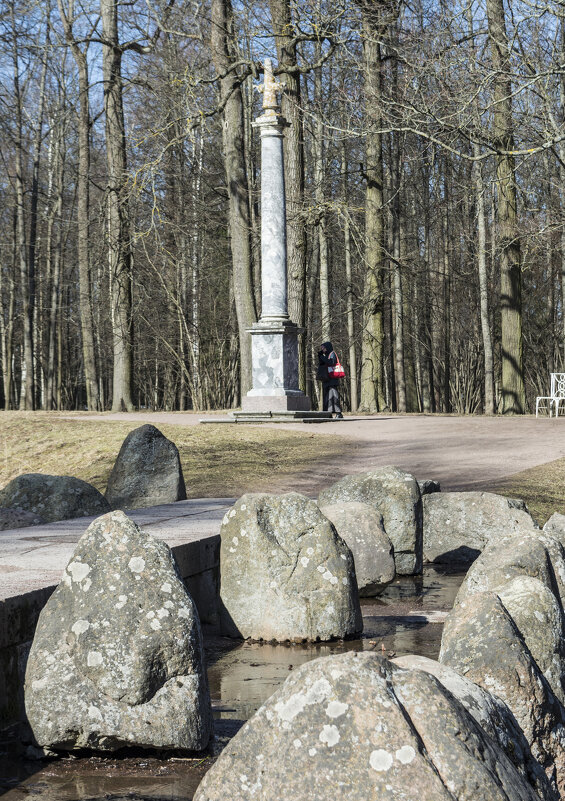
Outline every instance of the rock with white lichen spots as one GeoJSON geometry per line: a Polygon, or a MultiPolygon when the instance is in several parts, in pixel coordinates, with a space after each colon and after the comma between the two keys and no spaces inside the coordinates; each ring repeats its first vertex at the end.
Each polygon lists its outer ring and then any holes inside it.
{"type": "Polygon", "coordinates": [[[563,612],[561,604],[551,590],[538,579],[530,576],[518,576],[496,591],[498,596],[515,623],[530,652],[553,691],[561,703],[565,705],[565,648],[563,612]]]}
{"type": "MultiPolygon", "coordinates": [[[[469,595],[460,601],[447,618],[444,628],[439,661],[448,666],[502,700],[512,712],[524,734],[534,757],[543,767],[550,779],[555,779],[559,793],[565,791],[565,710],[534,657],[528,644],[535,650],[540,645],[533,638],[529,644],[511,615],[510,608],[516,615],[521,602],[516,597],[516,590],[529,591],[522,575],[493,592],[481,592],[469,595]]],[[[538,580],[529,578],[537,584],[534,600],[542,597],[538,591],[544,585],[538,580]]],[[[516,616],[522,625],[522,613],[516,616]]],[[[529,625],[536,626],[535,618],[529,625]]],[[[550,662],[552,643],[548,656],[550,662]]]]}
{"type": "Polygon", "coordinates": [[[46,523],[86,516],[103,514],[111,509],[104,496],[95,487],[80,479],[69,476],[59,476],[35,473],[19,475],[7,484],[0,492],[0,507],[17,508],[37,516],[46,523]]]}
{"type": "Polygon", "coordinates": [[[524,502],[519,500],[511,499],[492,493],[476,492],[446,492],[426,495],[423,499],[423,548],[425,561],[455,565],[468,566],[475,560],[489,542],[523,529],[535,529],[537,525],[530,515],[524,502]]]}
{"type": "Polygon", "coordinates": [[[322,513],[333,523],[339,536],[345,541],[353,554],[358,587],[360,596],[367,597],[378,595],[395,577],[394,551],[390,540],[385,531],[381,514],[367,504],[356,502],[339,502],[321,508],[322,513]]]}
{"type": "Polygon", "coordinates": [[[221,629],[226,636],[282,641],[327,640],[346,637],[361,632],[362,625],[353,558],[349,549],[313,501],[296,492],[281,495],[263,494],[245,494],[225,516],[221,528],[220,572],[221,576],[221,629]]]}
{"type": "Polygon", "coordinates": [[[396,573],[403,575],[419,574],[422,569],[422,503],[419,485],[413,476],[394,467],[385,467],[377,470],[346,476],[321,492],[318,498],[320,507],[337,503],[355,501],[371,505],[383,516],[385,530],[394,547],[396,573]]]}
{"type": "Polygon", "coordinates": [[[212,732],[211,706],[203,657],[201,631],[196,609],[178,574],[172,553],[166,544],[141,530],[121,512],[111,512],[93,522],[80,540],[59,585],[41,612],[28,662],[25,683],[25,700],[28,719],[38,744],[57,749],[91,748],[110,752],[126,745],[148,748],[200,750],[206,747],[212,732]]]}
{"type": "Polygon", "coordinates": [[[446,665],[420,655],[406,655],[392,660],[396,665],[409,670],[421,670],[431,674],[463,705],[481,727],[506,754],[518,771],[536,791],[542,801],[557,801],[558,795],[538,761],[532,756],[530,747],[512,712],[502,700],[446,665]]]}
{"type": "Polygon", "coordinates": [[[543,531],[548,533],[551,536],[558,540],[563,544],[565,544],[565,515],[558,513],[554,513],[543,526],[543,531]]]}
{"type": "Polygon", "coordinates": [[[537,579],[560,600],[561,604],[565,603],[565,547],[546,531],[522,530],[491,542],[472,565],[459,589],[455,602],[455,607],[472,594],[498,590],[517,577],[529,576],[537,579]]]}
{"type": "Polygon", "coordinates": [[[203,779],[193,801],[274,801],[327,801],[331,799],[395,801],[539,801],[539,797],[497,744],[486,734],[461,703],[432,676],[422,671],[402,669],[372,653],[352,652],[313,660],[292,673],[283,685],[238,732],[203,779]]]}
{"type": "Polygon", "coordinates": [[[178,449],[175,444],[167,438],[153,425],[147,424],[137,428],[129,433],[123,443],[109,478],[105,497],[113,509],[133,509],[171,503],[187,499],[186,490],[178,449]]]}

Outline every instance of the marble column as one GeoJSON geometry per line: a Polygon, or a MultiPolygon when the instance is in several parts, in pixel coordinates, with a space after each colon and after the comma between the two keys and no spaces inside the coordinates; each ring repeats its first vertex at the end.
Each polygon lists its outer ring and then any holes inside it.
{"type": "Polygon", "coordinates": [[[261,317],[250,331],[252,338],[252,361],[253,387],[243,400],[242,407],[245,412],[310,411],[310,399],[300,390],[298,382],[298,336],[300,329],[289,319],[288,310],[286,241],[286,221],[283,146],[284,128],[288,125],[280,113],[277,97],[277,84],[274,79],[270,60],[266,60],[264,68],[263,101],[263,114],[252,124],[260,131],[261,141],[261,268],[262,300],[261,317]]]}

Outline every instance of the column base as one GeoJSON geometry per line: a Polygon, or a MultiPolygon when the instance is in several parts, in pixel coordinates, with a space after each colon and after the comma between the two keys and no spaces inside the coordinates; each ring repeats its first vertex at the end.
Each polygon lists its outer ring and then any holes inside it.
{"type": "Polygon", "coordinates": [[[230,412],[230,417],[233,417],[235,423],[267,423],[300,422],[322,422],[332,420],[332,415],[328,412],[305,411],[279,410],[281,411],[244,411],[230,412]]]}
{"type": "Polygon", "coordinates": [[[300,392],[289,394],[255,394],[258,390],[252,390],[242,399],[242,412],[310,412],[310,400],[304,393],[300,392]]]}

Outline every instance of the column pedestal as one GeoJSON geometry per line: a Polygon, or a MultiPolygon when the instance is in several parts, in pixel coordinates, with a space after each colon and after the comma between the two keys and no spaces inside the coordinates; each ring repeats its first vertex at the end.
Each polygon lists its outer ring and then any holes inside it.
{"type": "Polygon", "coordinates": [[[252,338],[252,371],[253,387],[242,401],[242,412],[282,412],[287,411],[308,412],[310,408],[310,400],[298,387],[298,335],[302,330],[289,321],[280,320],[269,322],[262,319],[249,330],[252,338]]]}

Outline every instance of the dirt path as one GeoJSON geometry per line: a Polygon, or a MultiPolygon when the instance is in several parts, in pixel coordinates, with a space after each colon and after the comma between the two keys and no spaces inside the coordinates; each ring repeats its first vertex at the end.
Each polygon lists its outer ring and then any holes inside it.
{"type": "MultiPolygon", "coordinates": [[[[504,418],[408,415],[376,415],[363,417],[347,416],[344,421],[315,424],[270,424],[279,430],[293,430],[303,434],[314,451],[318,436],[331,436],[343,443],[343,456],[337,460],[319,460],[311,470],[288,477],[273,478],[273,489],[278,492],[293,489],[314,493],[344,475],[386,465],[393,465],[411,472],[419,478],[439,479],[444,489],[486,488],[509,475],[565,456],[565,419],[536,418],[532,416],[504,418]]],[[[130,414],[87,415],[103,421],[132,420],[156,424],[197,425],[201,415],[191,413],[142,412],[130,414]]]]}

